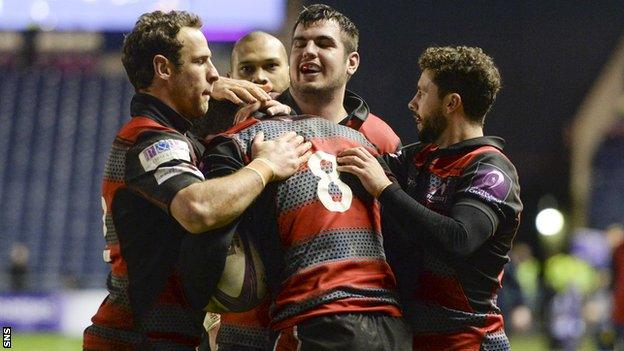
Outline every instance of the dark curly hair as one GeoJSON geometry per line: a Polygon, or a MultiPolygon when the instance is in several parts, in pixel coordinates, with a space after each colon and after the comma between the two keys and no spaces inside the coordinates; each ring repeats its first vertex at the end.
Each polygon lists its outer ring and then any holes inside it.
{"type": "Polygon", "coordinates": [[[484,53],[481,48],[475,47],[458,46],[456,47],[431,47],[425,50],[419,59],[419,65],[422,71],[429,70],[433,73],[433,81],[439,89],[439,98],[443,97],[450,93],[458,93],[461,97],[465,112],[472,121],[483,123],[485,116],[490,109],[496,98],[497,93],[501,87],[501,76],[491,57],[484,53]]]}
{"type": "Polygon", "coordinates": [[[314,4],[303,8],[303,9],[299,14],[298,18],[293,27],[293,33],[300,23],[304,28],[321,21],[327,21],[332,20],[336,22],[341,30],[346,53],[350,53],[358,50],[359,32],[355,24],[350,19],[340,12],[330,6],[323,4],[314,4]]]}
{"type": "Polygon", "coordinates": [[[184,11],[172,11],[165,13],[160,10],[140,15],[131,33],[125,36],[123,48],[122,62],[130,81],[136,90],[144,89],[150,86],[154,77],[153,60],[155,55],[160,54],[166,57],[177,67],[181,67],[180,50],[183,45],[176,37],[182,27],[200,28],[203,24],[198,16],[184,11]]]}

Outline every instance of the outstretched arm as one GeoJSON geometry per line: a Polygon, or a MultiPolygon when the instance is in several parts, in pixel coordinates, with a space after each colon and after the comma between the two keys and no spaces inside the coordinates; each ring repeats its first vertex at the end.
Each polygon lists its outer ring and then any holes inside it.
{"type": "Polygon", "coordinates": [[[200,233],[226,225],[242,214],[243,212],[260,193],[268,182],[283,179],[291,175],[299,168],[300,164],[307,161],[309,154],[308,150],[311,146],[309,142],[303,142],[303,137],[297,135],[293,132],[289,132],[272,141],[264,141],[263,133],[258,133],[253,144],[253,161],[242,169],[230,175],[192,184],[178,192],[173,199],[170,206],[170,211],[174,218],[187,230],[192,233],[200,233]]]}
{"type": "Polygon", "coordinates": [[[376,158],[363,148],[353,148],[340,153],[337,160],[340,165],[337,170],[356,175],[360,180],[367,191],[379,200],[386,214],[405,228],[416,228],[412,233],[403,233],[402,238],[410,242],[429,240],[437,243],[451,253],[462,256],[470,255],[487,240],[495,231],[498,225],[498,218],[492,212],[475,205],[476,200],[467,199],[453,206],[449,216],[442,215],[427,208],[404,192],[398,184],[393,184],[388,178],[376,158]]]}

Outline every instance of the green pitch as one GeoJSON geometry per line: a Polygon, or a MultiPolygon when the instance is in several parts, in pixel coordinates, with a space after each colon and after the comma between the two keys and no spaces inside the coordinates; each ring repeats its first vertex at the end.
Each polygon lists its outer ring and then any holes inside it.
{"type": "MultiPolygon", "coordinates": [[[[31,333],[26,334],[22,333],[20,334],[13,334],[12,343],[12,350],[25,351],[81,351],[82,343],[82,338],[72,338],[55,334],[31,333]]],[[[512,351],[535,351],[548,350],[547,343],[543,337],[534,335],[535,336],[515,336],[511,338],[512,351]]],[[[587,340],[581,348],[582,351],[586,351],[595,350],[587,340]]]]}
{"type": "Polygon", "coordinates": [[[12,345],[11,350],[24,351],[77,351],[82,349],[82,338],[72,338],[56,334],[38,333],[14,333],[12,336],[12,345]]]}

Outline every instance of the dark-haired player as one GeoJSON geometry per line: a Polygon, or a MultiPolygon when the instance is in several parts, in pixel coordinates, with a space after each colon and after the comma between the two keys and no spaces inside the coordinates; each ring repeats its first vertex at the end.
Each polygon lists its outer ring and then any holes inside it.
{"type": "Polygon", "coordinates": [[[203,315],[191,307],[183,291],[179,272],[176,268],[184,238],[226,225],[242,213],[264,188],[265,182],[282,179],[293,173],[306,158],[305,149],[310,147],[292,133],[265,142],[260,135],[254,142],[254,159],[249,165],[225,178],[206,180],[198,168],[201,153],[195,140],[187,136],[191,119],[197,119],[206,113],[212,88],[218,77],[198,16],[182,11],[161,12],[156,11],[142,15],[124,41],[122,61],[128,76],[136,91],[131,104],[131,118],[117,134],[104,170],[102,206],[104,211],[106,248],[103,259],[112,266],[107,282],[109,293],[92,319],[93,324],[85,329],[83,347],[87,350],[196,350],[201,332],[203,315]]]}
{"type": "MultiPolygon", "coordinates": [[[[292,107],[295,112],[321,116],[331,122],[348,126],[361,132],[375,147],[381,153],[394,153],[400,146],[400,140],[388,125],[378,117],[371,113],[365,101],[360,97],[346,89],[347,82],[356,71],[359,65],[358,42],[359,33],[353,22],[341,13],[326,5],[310,5],[301,12],[293,30],[293,42],[290,59],[290,77],[291,87],[276,99],[292,107]]],[[[230,340],[230,344],[236,343],[232,340],[241,334],[231,329],[231,337],[219,336],[220,340],[230,340]]],[[[292,334],[292,325],[287,328],[282,327],[288,323],[280,323],[276,328],[292,334]]],[[[281,343],[289,341],[288,337],[278,339],[281,343]]],[[[348,337],[344,345],[350,345],[348,337]]],[[[327,250],[339,249],[331,246],[327,250]]],[[[346,245],[356,244],[347,241],[346,245]]],[[[239,59],[239,67],[246,67],[241,64],[239,59]]],[[[282,246],[277,241],[276,246],[282,246]]],[[[234,63],[234,54],[231,61],[234,63]]],[[[233,64],[232,71],[236,69],[233,64]]]]}
{"type": "Polygon", "coordinates": [[[267,190],[241,222],[248,226],[250,222],[265,265],[267,279],[274,298],[271,308],[271,321],[276,338],[273,350],[403,350],[411,348],[411,335],[402,320],[395,294],[395,278],[386,260],[382,244],[379,204],[362,189],[354,187],[337,172],[336,154],[347,148],[361,146],[376,154],[378,150],[360,132],[322,118],[305,115],[264,120],[252,120],[238,125],[224,135],[216,138],[206,156],[206,176],[224,176],[245,166],[249,159],[249,143],[260,131],[269,139],[286,131],[295,131],[312,143],[310,159],[297,173],[267,190]]]}
{"type": "Polygon", "coordinates": [[[491,58],[478,48],[460,47],[434,47],[426,50],[418,60],[422,73],[418,82],[418,91],[409,104],[418,126],[420,142],[406,147],[398,158],[385,158],[398,180],[398,185],[390,181],[375,157],[361,147],[348,150],[339,155],[339,170],[357,175],[367,190],[378,198],[388,219],[384,232],[388,238],[386,246],[398,278],[405,315],[414,333],[413,350],[508,350],[510,346],[503,328],[503,318],[496,304],[496,292],[501,286],[503,267],[509,260],[508,254],[519,223],[522,208],[517,172],[503,152],[503,139],[483,135],[484,118],[494,101],[500,86],[499,73],[491,58]]]}

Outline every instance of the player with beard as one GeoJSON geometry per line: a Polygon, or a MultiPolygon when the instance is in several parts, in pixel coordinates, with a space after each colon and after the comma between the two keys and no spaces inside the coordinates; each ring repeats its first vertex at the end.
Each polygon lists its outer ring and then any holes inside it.
{"type": "Polygon", "coordinates": [[[363,148],[354,148],[341,153],[338,158],[339,170],[355,174],[367,190],[381,202],[388,224],[384,229],[388,254],[398,279],[405,316],[414,331],[413,350],[508,350],[510,346],[503,327],[503,317],[496,303],[496,292],[501,286],[503,267],[509,260],[508,254],[518,227],[522,208],[518,178],[515,168],[502,151],[504,141],[497,137],[483,135],[484,118],[494,101],[500,86],[500,75],[491,58],[478,48],[460,47],[431,47],[420,56],[419,63],[422,73],[418,82],[418,91],[409,104],[418,126],[420,142],[406,147],[398,158],[386,157],[386,162],[397,178],[398,184],[391,182],[376,158],[363,148]]]}

